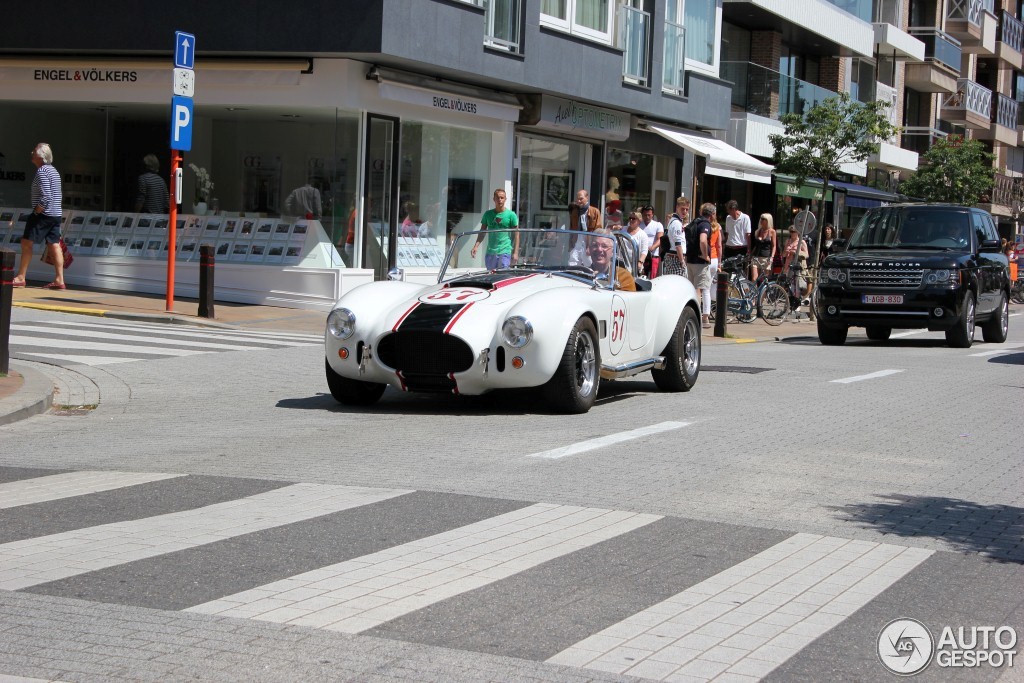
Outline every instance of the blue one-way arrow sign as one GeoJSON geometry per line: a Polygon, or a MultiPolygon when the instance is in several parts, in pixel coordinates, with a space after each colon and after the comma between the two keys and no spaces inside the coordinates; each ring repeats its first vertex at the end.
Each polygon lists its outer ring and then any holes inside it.
{"type": "Polygon", "coordinates": [[[194,69],[194,62],[195,46],[196,42],[194,34],[178,31],[175,32],[175,66],[179,68],[190,69],[194,69]]]}

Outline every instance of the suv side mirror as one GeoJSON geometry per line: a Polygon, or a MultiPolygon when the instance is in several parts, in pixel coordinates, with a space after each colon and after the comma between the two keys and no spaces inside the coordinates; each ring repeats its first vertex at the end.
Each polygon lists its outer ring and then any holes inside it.
{"type": "Polygon", "coordinates": [[[979,253],[1001,253],[1001,243],[997,240],[983,240],[979,248],[979,253]]]}

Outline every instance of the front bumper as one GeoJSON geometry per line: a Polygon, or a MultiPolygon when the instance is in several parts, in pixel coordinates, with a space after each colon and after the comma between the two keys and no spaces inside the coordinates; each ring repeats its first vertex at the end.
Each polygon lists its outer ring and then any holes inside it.
{"type": "Polygon", "coordinates": [[[965,289],[945,287],[924,288],[906,291],[853,291],[840,286],[822,285],[818,288],[817,311],[819,320],[822,324],[836,326],[878,326],[896,328],[923,328],[936,331],[943,331],[953,328],[957,323],[962,311],[965,289]],[[903,295],[903,304],[865,304],[861,298],[866,294],[903,295]]]}

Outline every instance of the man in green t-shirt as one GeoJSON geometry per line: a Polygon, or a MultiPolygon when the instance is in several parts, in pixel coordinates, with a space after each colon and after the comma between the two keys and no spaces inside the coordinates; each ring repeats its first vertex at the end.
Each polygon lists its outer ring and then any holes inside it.
{"type": "Polygon", "coordinates": [[[483,214],[481,221],[481,230],[486,232],[480,234],[471,250],[471,256],[475,257],[481,243],[487,236],[488,242],[485,254],[485,264],[488,271],[506,268],[517,262],[519,250],[518,218],[514,212],[505,208],[506,194],[503,189],[496,189],[493,194],[495,209],[490,209],[483,214]]]}

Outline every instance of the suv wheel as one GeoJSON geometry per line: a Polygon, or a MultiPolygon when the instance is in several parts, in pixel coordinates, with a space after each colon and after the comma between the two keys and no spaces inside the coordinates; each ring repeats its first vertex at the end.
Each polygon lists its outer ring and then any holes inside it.
{"type": "Polygon", "coordinates": [[[817,324],[817,331],[820,342],[824,345],[841,345],[845,344],[848,334],[848,326],[844,326],[834,327],[825,325],[819,320],[817,324]]]}
{"type": "Polygon", "coordinates": [[[1008,330],[1008,301],[1006,293],[1004,291],[1000,296],[1000,301],[999,305],[990,318],[982,327],[983,338],[985,342],[994,343],[1002,343],[1006,341],[1008,330]]]}
{"type": "Polygon", "coordinates": [[[974,339],[975,329],[975,314],[976,306],[973,292],[968,292],[965,297],[961,316],[954,327],[946,331],[945,336],[948,345],[954,348],[971,348],[974,339]]]}
{"type": "Polygon", "coordinates": [[[877,341],[885,341],[889,339],[893,328],[888,327],[874,326],[868,326],[866,329],[866,335],[870,340],[877,341]]]}

